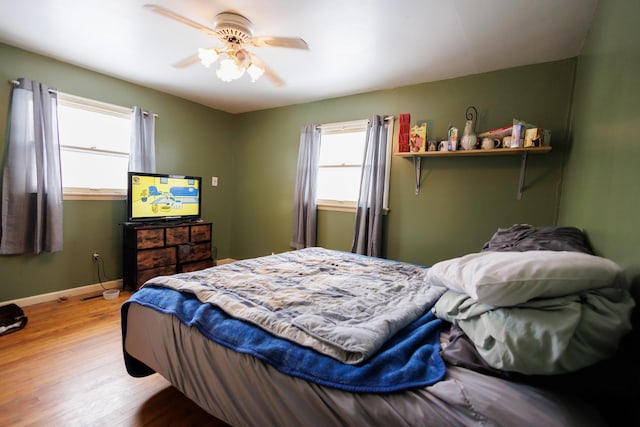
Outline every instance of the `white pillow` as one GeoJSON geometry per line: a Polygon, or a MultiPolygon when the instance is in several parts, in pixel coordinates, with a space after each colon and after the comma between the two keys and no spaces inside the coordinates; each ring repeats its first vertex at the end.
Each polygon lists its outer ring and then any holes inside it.
{"type": "Polygon", "coordinates": [[[558,297],[591,289],[622,285],[624,279],[621,268],[614,262],[608,259],[579,252],[547,251],[526,251],[524,252],[485,252],[475,253],[437,263],[428,270],[425,279],[427,284],[444,287],[466,294],[476,301],[495,306],[509,306],[523,303],[534,298],[558,297]]]}

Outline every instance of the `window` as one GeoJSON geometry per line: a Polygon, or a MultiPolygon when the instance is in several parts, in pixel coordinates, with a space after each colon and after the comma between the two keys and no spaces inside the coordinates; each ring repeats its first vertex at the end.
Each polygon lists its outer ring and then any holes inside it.
{"type": "Polygon", "coordinates": [[[131,109],[65,94],[58,93],[58,104],[59,132],[61,150],[62,178],[65,199],[117,199],[126,197],[128,165],[129,161],[131,122],[131,109]]]}
{"type": "MultiPolygon", "coordinates": [[[[320,209],[355,211],[359,194],[359,190],[368,119],[355,121],[326,124],[321,125],[321,135],[319,164],[317,182],[317,202],[320,209]]],[[[391,137],[393,126],[390,127],[388,146],[387,165],[390,165],[391,143],[391,137]]],[[[387,199],[385,195],[385,210],[387,207],[387,199]]],[[[387,183],[389,174],[389,168],[387,168],[387,183]]]]}

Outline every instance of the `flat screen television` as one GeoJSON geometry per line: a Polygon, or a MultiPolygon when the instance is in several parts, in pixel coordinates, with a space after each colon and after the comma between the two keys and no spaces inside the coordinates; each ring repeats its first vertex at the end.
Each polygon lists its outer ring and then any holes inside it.
{"type": "Polygon", "coordinates": [[[202,198],[201,193],[202,177],[153,173],[128,172],[128,189],[127,202],[128,222],[143,221],[148,222],[170,220],[200,220],[202,198]]]}

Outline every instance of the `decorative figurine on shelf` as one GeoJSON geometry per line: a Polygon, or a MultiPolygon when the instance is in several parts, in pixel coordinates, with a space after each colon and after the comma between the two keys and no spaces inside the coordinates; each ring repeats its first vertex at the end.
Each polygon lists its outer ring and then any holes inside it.
{"type": "Polygon", "coordinates": [[[455,151],[457,150],[458,140],[458,130],[457,128],[450,125],[449,124],[448,135],[448,140],[449,150],[451,151],[455,151]]]}
{"type": "Polygon", "coordinates": [[[467,108],[466,115],[466,121],[463,135],[461,139],[461,148],[465,150],[471,150],[476,148],[477,142],[477,138],[474,130],[475,124],[474,120],[477,118],[477,111],[475,107],[471,106],[467,108]]]}

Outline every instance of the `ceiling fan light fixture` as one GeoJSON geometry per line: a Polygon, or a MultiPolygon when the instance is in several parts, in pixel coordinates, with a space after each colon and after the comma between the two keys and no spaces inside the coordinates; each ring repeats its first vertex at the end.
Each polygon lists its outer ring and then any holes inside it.
{"type": "Polygon", "coordinates": [[[215,62],[219,58],[219,53],[215,49],[211,48],[210,49],[198,48],[198,57],[203,66],[209,68],[211,64],[215,62]]]}
{"type": "Polygon", "coordinates": [[[245,72],[245,68],[236,63],[233,59],[228,58],[221,61],[218,70],[215,72],[219,79],[225,82],[230,82],[234,80],[239,79],[245,72]]]}
{"type": "Polygon", "coordinates": [[[197,55],[193,55],[175,64],[174,67],[183,68],[191,65],[198,60],[203,66],[208,68],[223,55],[228,59],[220,60],[216,74],[221,80],[228,82],[238,79],[246,72],[250,75],[252,82],[257,81],[263,75],[275,85],[280,87],[286,84],[270,68],[251,53],[245,50],[245,46],[262,47],[277,47],[308,50],[308,45],[303,39],[291,37],[259,36],[254,36],[253,25],[249,19],[237,13],[226,11],[216,15],[212,27],[208,27],[156,4],[145,4],[144,7],[165,17],[199,30],[210,36],[216,37],[225,46],[220,48],[200,48],[197,55]]]}
{"type": "Polygon", "coordinates": [[[247,68],[247,72],[250,76],[252,82],[255,82],[263,75],[265,70],[253,63],[251,63],[247,68]]]}

